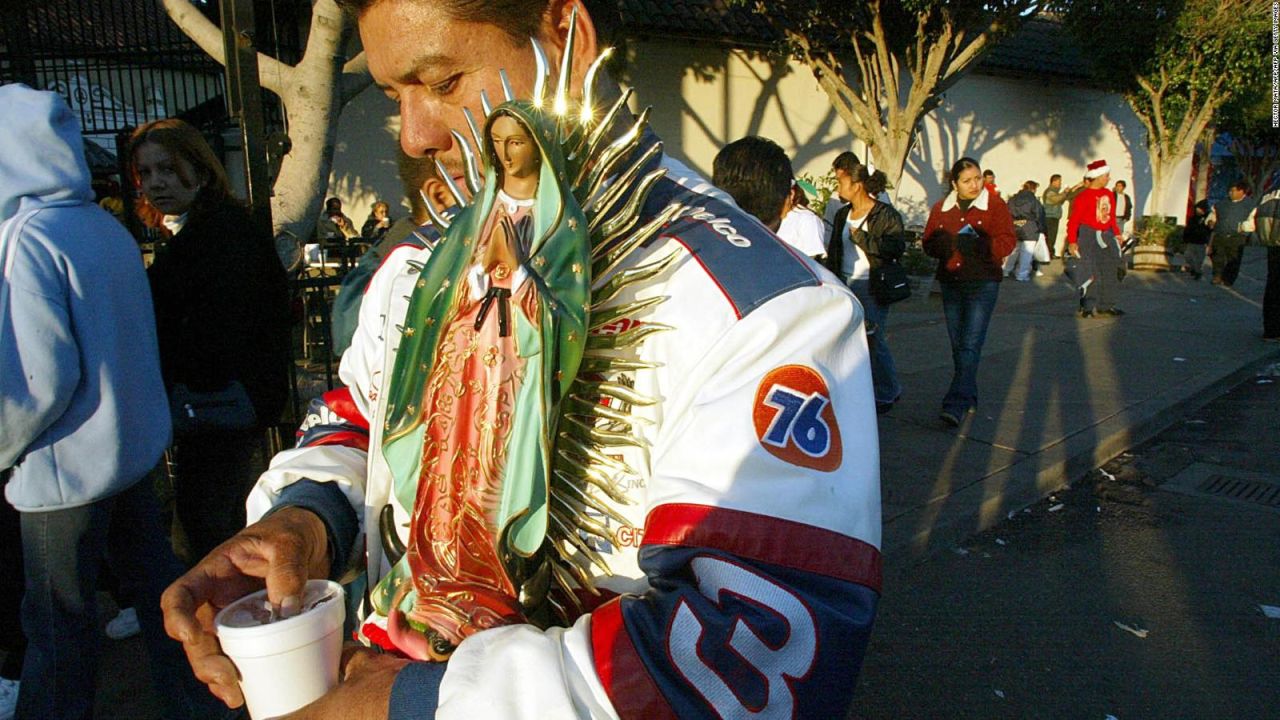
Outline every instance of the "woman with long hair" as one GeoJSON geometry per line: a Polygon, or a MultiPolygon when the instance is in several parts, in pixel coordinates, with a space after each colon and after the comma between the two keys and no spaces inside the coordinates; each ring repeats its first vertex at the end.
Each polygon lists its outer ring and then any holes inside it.
{"type": "Polygon", "coordinates": [[[886,413],[899,398],[901,391],[894,362],[885,334],[889,306],[880,304],[871,290],[871,272],[886,260],[896,260],[905,248],[902,217],[891,205],[876,199],[886,186],[887,178],[882,171],[869,172],[867,167],[857,162],[850,152],[837,157],[834,165],[838,195],[849,204],[836,213],[823,264],[845,282],[863,306],[877,412],[886,413]]]}
{"type": "Polygon", "coordinates": [[[988,325],[998,297],[1004,259],[1012,252],[1017,241],[1013,221],[1007,206],[1000,197],[983,186],[982,170],[976,160],[964,156],[954,164],[946,177],[951,191],[931,208],[922,241],[924,252],[939,260],[936,276],[942,291],[944,311],[951,344],[954,368],[953,379],[942,404],[940,420],[955,428],[977,405],[977,371],[988,325]]]}
{"type": "Polygon", "coordinates": [[[186,537],[190,560],[198,560],[245,525],[244,499],[265,464],[264,429],[278,422],[288,393],[287,369],[289,336],[286,277],[274,250],[269,228],[258,225],[244,206],[232,196],[224,168],[197,129],[178,119],[163,119],[144,124],[133,133],[129,147],[130,176],[141,195],[139,214],[146,225],[170,235],[148,271],[154,302],[162,369],[174,412],[175,510],[186,537]]]}

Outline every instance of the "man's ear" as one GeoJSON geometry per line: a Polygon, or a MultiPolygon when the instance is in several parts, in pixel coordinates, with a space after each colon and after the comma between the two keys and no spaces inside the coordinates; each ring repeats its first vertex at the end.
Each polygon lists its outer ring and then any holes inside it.
{"type": "Polygon", "coordinates": [[[554,64],[553,75],[558,72],[567,41],[571,18],[576,8],[577,14],[573,66],[572,88],[579,89],[592,62],[596,60],[600,52],[599,39],[594,23],[582,0],[551,0],[543,20],[541,39],[548,54],[548,60],[554,64]]]}

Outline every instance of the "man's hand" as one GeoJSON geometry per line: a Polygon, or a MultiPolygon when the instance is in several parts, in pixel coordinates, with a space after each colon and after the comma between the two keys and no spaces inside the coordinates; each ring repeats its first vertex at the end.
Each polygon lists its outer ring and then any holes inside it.
{"type": "Polygon", "coordinates": [[[281,718],[280,720],[321,720],[340,717],[344,720],[386,720],[392,687],[398,672],[410,661],[396,656],[378,653],[356,644],[349,644],[344,648],[339,676],[341,683],[321,698],[302,709],[281,718]]]}
{"type": "Polygon", "coordinates": [[[283,618],[295,615],[300,609],[302,591],[308,578],[327,578],[331,569],[325,525],[313,512],[299,508],[286,507],[242,531],[219,546],[167,589],[161,599],[166,631],[171,638],[182,642],[195,676],[209,686],[211,692],[232,708],[244,704],[235,667],[221,651],[213,627],[213,618],[219,610],[246,595],[266,587],[269,600],[283,618]]]}
{"type": "Polygon", "coordinates": [[[1070,256],[1076,258],[1080,258],[1080,252],[1077,244],[1072,243],[1067,245],[1067,251],[1070,256]]]}

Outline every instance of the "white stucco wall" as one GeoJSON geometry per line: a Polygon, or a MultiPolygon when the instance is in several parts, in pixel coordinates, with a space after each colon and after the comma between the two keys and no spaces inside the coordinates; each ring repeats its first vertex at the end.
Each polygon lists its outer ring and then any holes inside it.
{"type": "MultiPolygon", "coordinates": [[[[1001,192],[1014,193],[1024,180],[1033,179],[1044,185],[1052,173],[1061,173],[1068,186],[1083,175],[1087,162],[1104,157],[1113,169],[1113,179],[1125,179],[1138,209],[1157,208],[1161,214],[1183,216],[1190,173],[1190,158],[1180,164],[1170,179],[1168,197],[1150,206],[1151,179],[1142,126],[1119,96],[1089,89],[1053,86],[974,73],[963,79],[946,94],[942,106],[926,117],[897,192],[897,203],[910,222],[922,222],[930,204],[942,196],[942,175],[957,158],[970,154],[996,173],[1001,192]]],[[[847,149],[868,156],[830,106],[807,68],[747,53],[681,43],[646,41],[637,44],[628,81],[636,91],[638,106],[653,105],[652,124],[667,143],[668,149],[709,175],[712,160],[721,146],[750,133],[773,138],[792,155],[796,173],[825,174],[836,154],[847,149]]]]}
{"type": "MultiPolygon", "coordinates": [[[[923,222],[929,206],[943,194],[942,175],[956,159],[969,154],[997,174],[997,184],[1004,195],[1014,193],[1026,179],[1046,184],[1051,173],[1061,173],[1067,186],[1082,176],[1089,161],[1104,157],[1113,169],[1113,179],[1125,179],[1139,212],[1184,217],[1191,161],[1181,162],[1170,179],[1168,196],[1152,204],[1150,168],[1141,125],[1119,96],[1087,88],[1061,87],[972,73],[946,93],[942,106],[926,117],[897,191],[896,202],[909,222],[923,222]]],[[[797,173],[825,174],[837,153],[851,149],[864,158],[868,155],[834,111],[806,67],[750,53],[681,42],[637,41],[625,82],[636,91],[634,107],[652,106],[651,125],[664,140],[668,151],[709,176],[713,158],[723,145],[750,133],[770,137],[790,153],[797,173]]],[[[408,212],[396,174],[397,109],[373,87],[358,96],[342,114],[329,194],[343,198],[345,211],[359,225],[376,199],[388,199],[397,218],[408,212]]]]}
{"type": "MultiPolygon", "coordinates": [[[[336,196],[342,199],[345,212],[359,228],[368,216],[374,202],[380,199],[390,203],[392,218],[399,219],[409,214],[409,207],[404,198],[397,172],[397,155],[399,124],[398,108],[375,87],[371,86],[351,101],[341,115],[327,197],[336,196]]],[[[315,209],[318,216],[324,203],[321,198],[321,205],[315,209]]]]}

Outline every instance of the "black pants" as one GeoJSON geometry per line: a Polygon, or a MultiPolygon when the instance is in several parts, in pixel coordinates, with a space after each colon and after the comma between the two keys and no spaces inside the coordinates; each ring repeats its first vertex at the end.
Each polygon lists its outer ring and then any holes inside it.
{"type": "Polygon", "coordinates": [[[1263,336],[1267,338],[1280,338],[1280,246],[1268,246],[1267,251],[1267,276],[1263,304],[1263,336]]]}
{"type": "Polygon", "coordinates": [[[1213,237],[1211,254],[1214,278],[1227,286],[1232,286],[1238,277],[1241,268],[1244,240],[1244,236],[1236,234],[1229,235],[1217,235],[1213,237]]]}
{"type": "MultiPolygon", "coordinates": [[[[21,537],[20,516],[17,510],[0,497],[0,649],[6,652],[4,663],[0,668],[0,677],[11,680],[20,680],[26,646],[26,640],[21,627],[20,614],[25,582],[21,537]]],[[[7,474],[0,472],[0,485],[7,479],[7,474]]]]}
{"type": "Polygon", "coordinates": [[[1081,300],[1081,308],[1088,312],[1099,310],[1109,310],[1115,307],[1118,282],[1117,271],[1121,264],[1116,237],[1109,232],[1099,234],[1106,243],[1105,247],[1100,247],[1095,239],[1096,231],[1082,227],[1078,234],[1078,246],[1083,262],[1093,269],[1093,280],[1081,300]]]}
{"type": "Polygon", "coordinates": [[[1061,218],[1055,217],[1050,217],[1046,216],[1045,221],[1046,226],[1045,231],[1046,243],[1048,247],[1051,260],[1055,255],[1055,243],[1061,218]]]}
{"type": "Polygon", "coordinates": [[[212,433],[176,439],[172,449],[175,517],[179,529],[175,531],[175,544],[179,555],[190,564],[196,563],[213,549],[246,526],[245,501],[259,475],[265,470],[268,459],[264,432],[260,430],[231,433],[212,433]]]}

